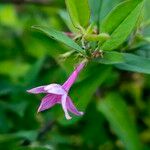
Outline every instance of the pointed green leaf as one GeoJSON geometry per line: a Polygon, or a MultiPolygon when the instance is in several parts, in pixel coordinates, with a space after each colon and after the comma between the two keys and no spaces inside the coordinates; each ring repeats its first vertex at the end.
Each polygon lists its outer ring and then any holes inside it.
{"type": "Polygon", "coordinates": [[[102,23],[101,28],[101,32],[105,32],[110,34],[111,36],[111,38],[104,43],[103,42],[102,49],[105,50],[111,50],[115,49],[123,43],[127,38],[135,26],[139,17],[141,13],[141,10],[143,5],[143,1],[141,0],[130,0],[122,3],[113,9],[110,13],[102,23]]]}
{"type": "Polygon", "coordinates": [[[100,24],[107,15],[113,8],[114,7],[118,5],[122,0],[112,0],[114,1],[110,0],[102,0],[102,2],[100,14],[100,24]]]}
{"type": "Polygon", "coordinates": [[[83,27],[87,27],[89,22],[90,16],[90,11],[89,9],[88,0],[66,0],[66,5],[70,16],[73,23],[75,27],[80,28],[81,26],[83,27]]]}
{"type": "Polygon", "coordinates": [[[105,51],[102,58],[98,58],[94,59],[94,61],[104,64],[116,64],[124,62],[124,59],[122,53],[117,52],[113,51],[115,52],[107,52],[105,51]]]}
{"type": "Polygon", "coordinates": [[[61,42],[70,47],[81,53],[84,53],[83,49],[76,43],[70,38],[63,33],[54,29],[49,27],[39,26],[33,26],[32,28],[36,29],[44,33],[48,36],[60,42],[61,42]]]}
{"type": "Polygon", "coordinates": [[[32,84],[30,83],[34,82],[38,75],[43,65],[45,58],[44,56],[43,58],[41,58],[38,60],[37,61],[34,65],[33,63],[33,65],[26,74],[24,78],[25,83],[32,84]]]}
{"type": "Polygon", "coordinates": [[[112,94],[107,95],[105,99],[101,100],[100,101],[98,107],[99,111],[101,111],[109,122],[111,126],[117,135],[122,141],[124,145],[124,147],[128,150],[141,150],[140,145],[140,144],[137,133],[136,128],[130,117],[130,115],[128,112],[127,107],[125,103],[120,96],[114,93],[110,93],[112,94]]]}
{"type": "Polygon", "coordinates": [[[102,0],[89,0],[89,3],[91,11],[91,21],[99,24],[100,14],[102,4],[102,0]]]}
{"type": "Polygon", "coordinates": [[[63,10],[60,10],[59,13],[60,16],[65,23],[69,29],[70,31],[74,33],[74,32],[78,32],[78,29],[76,28],[75,27],[72,23],[72,22],[69,15],[67,11],[63,10]]]}
{"type": "Polygon", "coordinates": [[[125,63],[124,61],[124,63],[116,64],[115,66],[120,69],[124,70],[137,72],[141,73],[150,74],[150,64],[149,66],[150,62],[150,59],[141,57],[136,55],[130,54],[126,54],[128,53],[124,54],[125,63]]]}
{"type": "Polygon", "coordinates": [[[113,64],[118,68],[124,70],[137,72],[141,73],[150,74],[150,59],[139,56],[132,54],[127,53],[111,52],[104,52],[103,58],[98,58],[94,60],[94,61],[104,64],[113,64]]]}

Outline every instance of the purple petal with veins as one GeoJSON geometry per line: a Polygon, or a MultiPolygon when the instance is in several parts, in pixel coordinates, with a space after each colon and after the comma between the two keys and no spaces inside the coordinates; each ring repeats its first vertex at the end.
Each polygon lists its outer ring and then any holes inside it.
{"type": "Polygon", "coordinates": [[[85,114],[84,113],[80,111],[78,111],[76,107],[74,105],[70,97],[68,95],[67,98],[67,103],[66,101],[67,105],[67,109],[72,113],[78,116],[85,114]]]}
{"type": "Polygon", "coordinates": [[[68,111],[74,114],[80,116],[78,115],[83,115],[83,112],[78,111],[76,107],[74,105],[72,101],[68,95],[69,90],[75,81],[79,73],[83,68],[85,64],[86,63],[82,63],[77,66],[77,67],[70,76],[67,80],[63,85],[55,84],[55,83],[44,86],[40,86],[29,90],[27,90],[27,92],[35,94],[44,93],[48,94],[42,99],[42,100],[40,105],[38,109],[38,112],[43,111],[52,107],[56,104],[61,104],[65,114],[66,119],[71,119],[71,117],[68,112],[68,111]]]}
{"type": "Polygon", "coordinates": [[[26,91],[29,93],[37,94],[42,93],[48,93],[43,89],[47,86],[38,86],[40,87],[33,88],[29,90],[26,91]]]}
{"type": "Polygon", "coordinates": [[[66,91],[69,91],[70,88],[75,81],[78,76],[79,73],[83,68],[85,64],[86,63],[82,63],[77,66],[77,67],[66,81],[62,86],[66,91]]]}
{"type": "Polygon", "coordinates": [[[53,106],[58,103],[61,98],[60,96],[51,94],[47,94],[42,100],[40,105],[38,109],[38,112],[40,112],[50,108],[53,106]]]}

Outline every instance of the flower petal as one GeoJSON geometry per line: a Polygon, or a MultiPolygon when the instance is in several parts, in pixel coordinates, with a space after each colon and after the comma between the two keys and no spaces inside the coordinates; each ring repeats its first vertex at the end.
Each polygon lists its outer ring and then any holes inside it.
{"type": "Polygon", "coordinates": [[[69,114],[67,110],[66,100],[67,96],[66,94],[64,95],[63,95],[61,100],[62,104],[62,107],[64,111],[66,119],[68,120],[72,118],[69,114]]]}
{"type": "Polygon", "coordinates": [[[50,108],[56,104],[57,102],[58,104],[58,101],[62,98],[60,96],[52,94],[47,94],[42,100],[42,101],[38,109],[38,112],[40,112],[50,108]]]}
{"type": "Polygon", "coordinates": [[[80,111],[78,111],[76,107],[74,105],[70,97],[68,95],[67,98],[67,102],[66,100],[67,108],[68,110],[74,114],[78,116],[85,114],[84,113],[80,111]]]}
{"type": "Polygon", "coordinates": [[[66,92],[62,87],[61,85],[57,84],[52,84],[45,86],[44,89],[46,91],[49,93],[53,94],[62,95],[66,94],[66,92]]]}
{"type": "Polygon", "coordinates": [[[70,76],[67,80],[62,86],[66,91],[69,91],[70,88],[75,81],[79,73],[83,68],[85,64],[86,63],[80,63],[70,76]]]}
{"type": "Polygon", "coordinates": [[[45,86],[38,86],[40,87],[33,88],[29,90],[26,91],[29,93],[37,94],[42,93],[46,93],[45,89],[44,91],[45,86]]]}

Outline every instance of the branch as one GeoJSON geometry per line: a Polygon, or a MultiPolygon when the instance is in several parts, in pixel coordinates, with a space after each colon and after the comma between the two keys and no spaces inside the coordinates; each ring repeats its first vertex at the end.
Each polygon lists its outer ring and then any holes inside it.
{"type": "Polygon", "coordinates": [[[51,5],[53,2],[53,0],[0,0],[0,3],[7,4],[14,4],[18,5],[23,4],[28,4],[41,5],[51,5]]]}
{"type": "Polygon", "coordinates": [[[50,130],[51,130],[55,123],[56,123],[55,120],[54,121],[50,121],[45,124],[40,130],[37,137],[37,140],[39,140],[43,138],[43,135],[44,137],[46,133],[50,130]]]}

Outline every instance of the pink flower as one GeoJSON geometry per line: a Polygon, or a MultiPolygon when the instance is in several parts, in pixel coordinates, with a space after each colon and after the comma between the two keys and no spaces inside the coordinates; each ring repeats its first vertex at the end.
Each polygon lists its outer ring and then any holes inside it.
{"type": "Polygon", "coordinates": [[[43,86],[41,86],[28,90],[27,91],[27,92],[37,94],[41,93],[45,93],[47,94],[42,100],[40,105],[38,109],[38,112],[40,112],[50,108],[56,104],[61,104],[65,114],[66,119],[71,119],[71,117],[68,112],[68,111],[78,116],[83,115],[83,112],[78,111],[76,107],[74,105],[71,99],[68,95],[69,90],[75,81],[79,73],[83,68],[85,64],[86,63],[82,63],[77,66],[77,67],[70,76],[67,80],[63,85],[55,84],[56,83],[43,86]]]}

